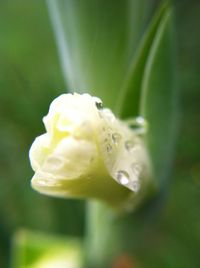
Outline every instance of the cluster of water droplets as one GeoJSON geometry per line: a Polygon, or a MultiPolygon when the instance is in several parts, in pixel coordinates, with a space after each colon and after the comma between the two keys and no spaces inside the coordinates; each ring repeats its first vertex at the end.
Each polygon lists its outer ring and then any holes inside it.
{"type": "Polygon", "coordinates": [[[116,131],[112,124],[116,119],[112,112],[108,109],[103,109],[103,105],[101,101],[101,103],[96,103],[96,106],[99,111],[100,118],[107,122],[106,126],[102,127],[102,132],[105,132],[102,136],[103,141],[103,149],[106,154],[107,162],[107,166],[111,176],[120,184],[128,188],[134,192],[138,192],[140,190],[141,182],[142,163],[140,161],[138,154],[140,154],[142,144],[139,142],[138,135],[142,134],[146,132],[147,125],[145,119],[140,116],[128,121],[127,123],[128,127],[132,129],[133,133],[133,137],[126,139],[126,135],[122,133],[116,131]]]}
{"type": "Polygon", "coordinates": [[[124,166],[121,166],[121,169],[118,170],[115,175],[118,182],[123,185],[130,189],[134,192],[138,192],[140,189],[141,181],[141,177],[142,167],[140,162],[138,161],[137,157],[136,153],[137,154],[135,147],[137,148],[137,144],[136,146],[133,142],[134,141],[128,140],[124,143],[125,150],[128,151],[124,154],[126,158],[126,162],[125,162],[124,166]],[[134,151],[135,149],[135,153],[134,151]]]}

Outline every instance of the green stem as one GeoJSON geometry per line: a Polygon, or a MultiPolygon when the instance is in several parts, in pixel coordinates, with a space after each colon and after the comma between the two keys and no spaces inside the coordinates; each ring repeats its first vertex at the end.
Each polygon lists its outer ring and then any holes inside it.
{"type": "Polygon", "coordinates": [[[128,261],[131,268],[136,261],[138,257],[144,250],[154,223],[159,210],[160,198],[148,202],[148,206],[144,206],[133,213],[123,214],[119,214],[101,203],[93,202],[89,202],[88,207],[87,227],[86,250],[86,268],[94,267],[96,268],[109,267],[113,267],[113,265],[118,260],[123,258],[123,259],[128,261]]]}

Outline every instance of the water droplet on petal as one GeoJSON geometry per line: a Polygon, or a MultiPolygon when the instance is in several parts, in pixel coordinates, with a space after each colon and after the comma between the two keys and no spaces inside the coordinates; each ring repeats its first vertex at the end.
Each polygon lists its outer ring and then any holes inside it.
{"type": "Polygon", "coordinates": [[[138,181],[132,181],[129,185],[129,187],[132,191],[137,192],[139,191],[140,187],[140,185],[138,181]]]}
{"type": "Polygon", "coordinates": [[[116,132],[117,133],[114,133],[112,134],[112,138],[113,142],[117,145],[121,139],[121,135],[120,134],[116,132]]]}
{"type": "Polygon", "coordinates": [[[137,117],[135,118],[137,119],[135,119],[138,125],[142,125],[146,124],[146,120],[143,118],[145,117],[139,116],[137,117]]]}
{"type": "Polygon", "coordinates": [[[106,150],[109,154],[112,150],[112,146],[108,143],[106,147],[106,150]]]}
{"type": "Polygon", "coordinates": [[[126,140],[128,141],[125,141],[125,145],[126,151],[127,149],[130,153],[133,149],[134,147],[134,142],[130,140],[126,140]]]}
{"type": "Polygon", "coordinates": [[[103,103],[100,101],[96,101],[95,104],[98,110],[104,109],[103,108],[103,103]]]}
{"type": "Polygon", "coordinates": [[[127,172],[123,170],[119,170],[117,173],[117,179],[119,183],[123,185],[127,185],[129,182],[129,176],[128,172],[127,172]]]}
{"type": "Polygon", "coordinates": [[[141,172],[141,166],[137,163],[132,163],[131,165],[131,169],[136,176],[139,177],[139,176],[141,172]]]}
{"type": "Polygon", "coordinates": [[[145,117],[139,116],[133,119],[128,121],[129,127],[130,127],[135,130],[138,134],[142,134],[146,133],[147,129],[147,121],[143,118],[145,117]]]}

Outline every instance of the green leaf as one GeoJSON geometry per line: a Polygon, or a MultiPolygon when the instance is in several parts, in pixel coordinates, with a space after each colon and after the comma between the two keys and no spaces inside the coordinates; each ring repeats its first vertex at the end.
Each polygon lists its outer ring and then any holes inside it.
{"type": "Polygon", "coordinates": [[[47,0],[54,28],[64,75],[67,84],[70,91],[84,92],[88,92],[101,98],[107,107],[114,108],[123,84],[125,77],[142,35],[148,22],[149,15],[152,5],[151,1],[125,0],[88,0],[84,1],[80,0],[47,0]]]}
{"type": "Polygon", "coordinates": [[[69,87],[72,91],[87,92],[102,98],[106,105],[115,110],[120,117],[125,118],[141,115],[145,116],[149,124],[149,131],[145,138],[147,142],[153,163],[156,176],[160,180],[161,173],[166,174],[166,168],[169,164],[169,160],[172,148],[174,113],[174,72],[174,52],[172,30],[172,19],[169,1],[165,1],[158,10],[149,26],[144,33],[151,3],[149,4],[145,1],[116,1],[93,0],[81,1],[48,0],[52,20],[54,27],[64,73],[67,82],[69,87]]]}
{"type": "Polygon", "coordinates": [[[154,165],[155,177],[162,182],[170,174],[168,174],[172,156],[172,152],[174,145],[174,140],[176,132],[177,106],[176,85],[176,79],[175,75],[176,61],[172,21],[172,12],[171,8],[168,8],[160,23],[149,53],[145,67],[141,88],[140,114],[146,118],[149,124],[149,130],[146,139],[150,154],[154,165]]]}
{"type": "Polygon", "coordinates": [[[66,238],[66,239],[55,236],[45,234],[36,232],[32,232],[25,230],[21,230],[16,233],[13,241],[12,260],[12,268],[39,268],[50,267],[63,268],[67,267],[72,268],[78,268],[82,267],[82,248],[80,242],[76,239],[66,238]]]}
{"type": "Polygon", "coordinates": [[[116,105],[116,109],[115,109],[117,113],[120,117],[125,118],[131,117],[139,115],[140,106],[141,90],[145,67],[147,62],[148,56],[158,28],[163,17],[167,10],[168,10],[169,6],[168,2],[164,2],[154,16],[150,24],[146,30],[141,40],[136,53],[132,60],[129,70],[125,76],[124,83],[122,87],[120,92],[120,96],[116,105]]]}
{"type": "Polygon", "coordinates": [[[167,177],[171,160],[173,145],[175,134],[176,111],[177,109],[176,104],[175,75],[175,52],[172,20],[172,11],[168,2],[165,2],[158,11],[155,16],[141,41],[141,43],[133,61],[130,71],[125,81],[124,87],[121,92],[121,96],[117,105],[116,109],[119,115],[124,118],[141,115],[145,117],[149,125],[148,133],[145,136],[146,141],[148,146],[155,173],[155,178],[161,182],[167,177]]]}

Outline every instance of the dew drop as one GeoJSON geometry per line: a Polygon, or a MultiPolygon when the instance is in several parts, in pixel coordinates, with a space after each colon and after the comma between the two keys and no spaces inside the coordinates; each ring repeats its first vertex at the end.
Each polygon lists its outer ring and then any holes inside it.
{"type": "Polygon", "coordinates": [[[140,187],[140,185],[138,181],[132,181],[129,185],[129,187],[132,191],[137,192],[139,191],[140,187]]]}
{"type": "Polygon", "coordinates": [[[146,120],[143,118],[145,117],[139,116],[137,117],[135,118],[137,119],[135,119],[138,125],[145,125],[146,124],[146,120]]]}
{"type": "Polygon", "coordinates": [[[125,141],[125,145],[126,151],[127,149],[130,153],[133,149],[134,147],[134,142],[130,140],[126,140],[128,141],[125,141]]]}
{"type": "Polygon", "coordinates": [[[131,169],[136,176],[139,177],[139,176],[141,172],[141,166],[140,165],[136,163],[132,163],[131,165],[131,169]]]}
{"type": "Polygon", "coordinates": [[[147,121],[143,118],[145,117],[139,116],[133,119],[128,121],[129,127],[130,127],[134,130],[139,134],[144,134],[147,130],[147,121]]]}
{"type": "Polygon", "coordinates": [[[95,104],[98,110],[104,109],[103,108],[103,103],[100,101],[96,101],[95,104]]]}
{"type": "Polygon", "coordinates": [[[118,144],[121,139],[121,135],[120,134],[116,132],[117,133],[113,133],[112,135],[112,139],[115,144],[118,144]]]}
{"type": "Polygon", "coordinates": [[[106,147],[106,150],[109,154],[112,150],[112,146],[108,143],[106,147]]]}
{"type": "Polygon", "coordinates": [[[117,173],[117,179],[119,183],[123,185],[127,185],[129,182],[129,176],[128,172],[127,172],[123,170],[119,170],[117,173]]]}

